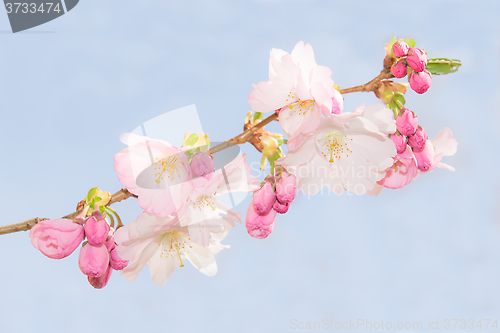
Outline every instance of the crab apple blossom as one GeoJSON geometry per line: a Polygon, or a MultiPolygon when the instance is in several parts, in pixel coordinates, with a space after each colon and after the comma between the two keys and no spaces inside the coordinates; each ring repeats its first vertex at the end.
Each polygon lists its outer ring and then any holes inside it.
{"type": "Polygon", "coordinates": [[[424,93],[430,88],[432,81],[432,77],[430,73],[426,70],[425,70],[421,72],[415,72],[411,73],[409,80],[410,86],[413,90],[419,94],[423,94],[424,93]]]}
{"type": "Polygon", "coordinates": [[[395,42],[392,47],[393,51],[393,55],[398,58],[403,57],[407,55],[409,50],[409,47],[407,43],[401,40],[399,40],[395,42]]]}
{"type": "Polygon", "coordinates": [[[408,145],[413,148],[419,150],[423,148],[427,139],[427,135],[425,129],[419,126],[416,131],[413,135],[409,136],[408,141],[408,145]]]}
{"type": "Polygon", "coordinates": [[[100,212],[98,211],[92,213],[92,216],[87,219],[84,226],[85,235],[90,245],[99,246],[105,243],[108,236],[110,230],[110,226],[108,224],[103,218],[100,212]]]}
{"type": "Polygon", "coordinates": [[[282,50],[274,49],[271,52],[269,70],[269,80],[261,82],[253,87],[248,101],[254,111],[263,113],[279,110],[279,121],[283,130],[288,137],[290,147],[296,145],[306,135],[315,130],[321,119],[321,114],[328,115],[341,112],[343,105],[342,97],[339,92],[335,90],[331,75],[331,70],[326,67],[317,65],[311,45],[299,42],[290,54],[282,50]]]}
{"type": "Polygon", "coordinates": [[[246,161],[246,155],[244,154],[238,156],[232,161],[225,166],[213,173],[211,178],[202,177],[196,178],[191,181],[190,191],[187,195],[187,199],[184,208],[179,211],[178,215],[181,226],[187,226],[189,235],[193,241],[203,246],[208,245],[211,232],[221,232],[229,229],[233,227],[235,222],[241,223],[241,214],[233,211],[220,199],[224,194],[236,192],[249,192],[258,189],[260,185],[260,181],[255,177],[250,174],[250,168],[246,161]]]}
{"type": "Polygon", "coordinates": [[[140,136],[130,133],[125,133],[119,138],[129,146],[115,155],[115,170],[121,183],[132,193],[138,196],[139,206],[147,212],[162,217],[172,214],[181,209],[187,197],[190,185],[187,181],[193,178],[187,155],[180,149],[164,141],[140,136]]]}
{"type": "Polygon", "coordinates": [[[428,171],[432,167],[432,163],[434,159],[434,148],[429,140],[427,140],[423,148],[422,148],[418,150],[414,149],[414,154],[417,161],[417,165],[419,170],[422,171],[428,171]]]}
{"type": "Polygon", "coordinates": [[[101,275],[96,277],[92,276],[88,276],[88,282],[96,289],[101,289],[105,287],[109,281],[113,271],[112,267],[108,265],[108,266],[105,272],[101,275]]]}
{"type": "Polygon", "coordinates": [[[206,176],[211,177],[209,176],[214,170],[214,166],[212,157],[207,153],[202,152],[198,152],[192,157],[191,164],[191,169],[194,177],[202,177],[206,176]]]}
{"type": "Polygon", "coordinates": [[[118,256],[116,247],[114,247],[110,252],[110,258],[109,263],[111,267],[115,270],[122,270],[126,267],[127,267],[129,261],[127,260],[123,260],[118,256]]]}
{"type": "Polygon", "coordinates": [[[276,212],[280,214],[284,214],[288,211],[290,204],[290,202],[284,202],[284,203],[279,200],[276,200],[273,206],[273,208],[276,212]]]}
{"type": "Polygon", "coordinates": [[[306,137],[298,147],[289,151],[286,156],[278,160],[276,164],[280,165],[296,176],[299,188],[306,194],[315,194],[325,187],[336,194],[340,194],[345,190],[358,194],[363,194],[372,189],[376,183],[385,176],[385,170],[393,164],[393,158],[396,154],[395,145],[388,136],[396,131],[395,123],[392,117],[392,111],[380,104],[365,107],[361,106],[353,112],[325,117],[321,122],[318,128],[313,134],[306,137]]]}
{"type": "Polygon", "coordinates": [[[407,109],[403,108],[396,117],[395,121],[396,121],[397,130],[403,135],[408,136],[413,135],[418,127],[418,119],[414,112],[407,109]]]}
{"type": "Polygon", "coordinates": [[[272,183],[266,181],[264,185],[259,190],[255,191],[253,195],[252,204],[257,214],[262,216],[267,215],[272,208],[274,203],[276,199],[276,195],[274,191],[272,183]]]}
{"type": "Polygon", "coordinates": [[[105,245],[103,244],[99,246],[94,246],[87,244],[81,248],[79,256],[78,264],[82,273],[88,276],[98,277],[105,273],[109,263],[109,253],[105,245]]]}
{"type": "Polygon", "coordinates": [[[289,172],[283,172],[280,179],[276,183],[276,198],[282,203],[289,203],[294,200],[296,194],[296,190],[297,184],[296,177],[292,174],[287,173],[289,172]]]}
{"type": "Polygon", "coordinates": [[[68,219],[54,219],[52,220],[47,220],[37,223],[30,231],[29,238],[30,236],[32,245],[46,256],[53,259],[61,259],[68,256],[80,245],[83,240],[84,234],[84,230],[83,226],[68,219]]]}
{"type": "MultiPolygon", "coordinates": [[[[444,156],[452,156],[456,153],[457,149],[457,142],[452,136],[452,131],[448,128],[443,128],[438,134],[438,135],[431,140],[427,139],[424,149],[428,146],[429,149],[425,152],[422,151],[423,154],[419,156],[422,162],[421,161],[422,168],[419,167],[418,173],[416,177],[423,173],[431,171],[436,167],[441,168],[447,169],[451,171],[455,171],[455,168],[442,162],[441,161],[444,156]],[[430,151],[432,146],[432,152],[430,151]]],[[[418,153],[415,153],[416,158],[418,153]]]]}
{"type": "Polygon", "coordinates": [[[129,266],[120,273],[130,281],[134,281],[145,265],[149,265],[149,269],[154,285],[163,286],[173,271],[187,259],[198,269],[203,273],[209,276],[214,276],[217,272],[217,267],[214,256],[223,249],[230,246],[221,245],[220,241],[227,235],[227,231],[219,233],[211,233],[209,244],[205,246],[201,246],[190,239],[187,227],[180,227],[178,216],[168,216],[163,218],[144,212],[137,217],[133,222],[117,230],[115,234],[117,254],[124,260],[129,260],[129,266]]]}
{"type": "Polygon", "coordinates": [[[426,66],[427,66],[427,56],[423,50],[418,48],[411,48],[408,50],[408,54],[406,59],[408,66],[412,68],[415,72],[420,72],[424,71],[426,66]]]}
{"type": "Polygon", "coordinates": [[[402,153],[398,153],[394,158],[394,162],[392,166],[386,170],[386,174],[384,178],[378,182],[378,184],[391,189],[395,189],[403,187],[409,184],[413,179],[417,173],[418,170],[417,165],[417,161],[410,147],[407,147],[402,153]]]}
{"type": "Polygon", "coordinates": [[[390,135],[391,140],[393,141],[396,147],[397,153],[398,154],[402,154],[407,148],[407,140],[406,136],[402,135],[398,132],[397,132],[390,135]]]}
{"type": "Polygon", "coordinates": [[[246,215],[245,224],[247,231],[249,235],[255,238],[262,239],[268,237],[273,230],[274,224],[277,214],[276,210],[272,209],[265,215],[259,215],[254,208],[253,204],[250,204],[246,215]]]}
{"type": "Polygon", "coordinates": [[[397,78],[402,78],[406,76],[407,74],[407,67],[406,62],[403,58],[403,60],[399,60],[394,63],[391,67],[391,73],[397,78]]]}

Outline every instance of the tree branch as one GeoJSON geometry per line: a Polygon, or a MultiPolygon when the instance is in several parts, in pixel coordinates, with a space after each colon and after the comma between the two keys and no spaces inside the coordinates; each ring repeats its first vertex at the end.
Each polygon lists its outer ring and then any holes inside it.
{"type": "MultiPolygon", "coordinates": [[[[247,142],[252,142],[253,135],[256,133],[266,125],[278,119],[278,113],[274,113],[261,121],[247,129],[238,135],[210,149],[208,153],[212,154],[238,144],[243,144],[247,142]]],[[[384,68],[378,76],[366,84],[340,90],[342,94],[356,92],[366,92],[375,91],[377,83],[385,79],[389,79],[394,77],[390,71],[390,67],[392,59],[386,58],[384,64],[384,68]]],[[[49,218],[33,218],[23,222],[2,226],[0,226],[0,235],[21,231],[25,231],[29,230],[40,221],[47,220],[49,218]]],[[[126,189],[125,187],[112,195],[107,205],[108,206],[114,203],[133,197],[137,198],[137,196],[131,193],[126,189]]],[[[82,211],[82,209],[62,217],[68,219],[75,219],[82,211]]]]}
{"type": "MultiPolygon", "coordinates": [[[[0,226],[0,235],[12,233],[20,231],[25,231],[29,230],[40,221],[48,220],[48,218],[33,218],[23,222],[2,226],[0,226]]],[[[137,198],[137,196],[131,193],[125,188],[123,188],[115,193],[111,196],[110,200],[106,206],[108,206],[114,203],[133,197],[137,198]]],[[[73,219],[77,217],[83,210],[79,210],[74,212],[63,217],[63,218],[68,219],[73,219]]]]}
{"type": "Polygon", "coordinates": [[[343,94],[355,92],[370,92],[375,90],[376,86],[376,84],[385,79],[389,79],[394,77],[391,72],[390,69],[386,68],[381,71],[381,72],[378,76],[369,82],[365,84],[349,88],[341,89],[341,93],[343,94]]]}
{"type": "Polygon", "coordinates": [[[210,149],[209,153],[212,154],[237,144],[242,144],[251,141],[253,136],[257,131],[261,129],[266,125],[273,121],[278,119],[278,113],[275,113],[260,122],[249,128],[240,134],[214,147],[210,149]]]}

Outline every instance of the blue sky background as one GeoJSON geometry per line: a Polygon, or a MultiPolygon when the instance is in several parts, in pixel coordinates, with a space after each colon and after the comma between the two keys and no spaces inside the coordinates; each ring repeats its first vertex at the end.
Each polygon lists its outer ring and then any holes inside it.
{"type": "MultiPolygon", "coordinates": [[[[407,106],[414,111],[432,139],[442,127],[450,127],[459,144],[457,154],[444,160],[458,171],[437,170],[398,190],[385,190],[377,197],[347,195],[298,196],[288,214],[278,217],[273,234],[266,240],[251,239],[243,226],[236,226],[224,241],[232,247],[218,254],[219,274],[210,279],[189,265],[176,271],[163,288],[154,286],[146,269],[132,284],[115,272],[104,290],[93,290],[77,267],[78,252],[61,261],[48,259],[31,246],[27,231],[0,237],[0,332],[120,332],[145,331],[178,332],[292,332],[290,320],[340,322],[361,319],[373,322],[423,322],[424,332],[430,320],[439,322],[439,331],[444,330],[445,319],[500,319],[500,263],[498,143],[499,106],[500,4],[496,1],[169,1],[165,0],[117,1],[82,0],[71,12],[54,21],[22,33],[12,35],[6,14],[0,16],[0,84],[1,98],[0,191],[1,225],[38,217],[56,218],[70,213],[93,185],[112,192],[121,188],[113,169],[113,155],[124,147],[118,136],[159,115],[195,103],[203,128],[214,141],[227,139],[239,133],[249,106],[246,100],[253,84],[267,79],[269,50],[274,47],[290,51],[300,39],[313,45],[318,64],[332,68],[334,82],[344,88],[364,83],[380,73],[385,45],[392,35],[413,39],[433,57],[461,58],[463,65],[457,74],[435,77],[427,94],[406,93],[407,106]]],[[[113,206],[125,221],[132,221],[141,211],[133,199],[113,206]]],[[[377,103],[372,93],[345,94],[345,111],[351,111],[362,102],[377,103]]],[[[250,145],[241,148],[255,162],[259,157],[250,145]]],[[[236,208],[245,214],[249,198],[236,208]]]]}

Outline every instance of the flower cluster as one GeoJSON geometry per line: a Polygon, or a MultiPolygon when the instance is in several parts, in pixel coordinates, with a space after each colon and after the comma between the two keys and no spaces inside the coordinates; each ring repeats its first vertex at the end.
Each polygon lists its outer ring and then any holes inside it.
{"type": "Polygon", "coordinates": [[[268,237],[273,230],[277,213],[281,214],[285,214],[288,210],[291,203],[295,198],[297,188],[296,177],[282,168],[277,168],[275,177],[268,176],[260,189],[254,192],[252,202],[249,206],[246,217],[245,224],[248,232],[250,236],[261,239],[268,237]]]}
{"type": "MultiPolygon", "coordinates": [[[[229,193],[238,192],[254,193],[246,214],[245,225],[249,236],[260,239],[267,238],[273,230],[277,214],[287,213],[299,190],[308,195],[316,194],[325,189],[339,195],[345,191],[359,195],[378,195],[383,188],[397,189],[406,186],[422,174],[438,168],[455,169],[441,162],[443,156],[452,156],[457,150],[457,144],[448,128],[444,128],[434,139],[429,140],[415,113],[405,107],[406,85],[382,79],[408,76],[411,88],[419,94],[427,92],[432,80],[425,51],[414,47],[414,40],[396,40],[386,45],[387,55],[382,72],[378,77],[365,85],[342,90],[334,85],[329,68],[317,65],[312,47],[299,41],[290,54],[282,50],[272,48],[269,64],[269,79],[253,86],[248,101],[252,109],[245,117],[244,132],[221,145],[209,149],[210,141],[205,133],[186,133],[180,148],[165,141],[129,133],[122,134],[120,140],[128,146],[114,156],[114,169],[129,194],[135,196],[143,212],[132,222],[123,226],[119,217],[109,206],[109,193],[91,189],[83,205],[81,214],[74,220],[62,219],[39,222],[31,231],[32,244],[49,258],[60,259],[68,256],[87,238],[80,251],[79,266],[93,287],[102,288],[108,283],[113,269],[132,282],[147,265],[154,284],[162,286],[175,269],[188,261],[202,273],[212,277],[217,271],[215,255],[227,246],[220,243],[237,222],[241,224],[241,214],[232,210],[233,203],[226,200],[229,193]],[[262,154],[261,169],[269,162],[271,171],[262,182],[251,174],[245,154],[240,154],[216,170],[212,154],[234,144],[249,142],[262,154]],[[372,91],[385,104],[361,105],[351,112],[344,112],[342,93],[356,91],[372,91]],[[284,134],[265,132],[263,126],[273,120],[278,120],[284,134]],[[113,214],[119,222],[115,232],[113,214]],[[264,120],[262,114],[273,112],[264,120]]],[[[454,72],[453,66],[459,66],[459,61],[433,63],[434,59],[428,60],[435,65],[433,73],[454,72]]]]}
{"type": "Polygon", "coordinates": [[[75,221],[68,219],[58,219],[42,221],[33,227],[30,232],[31,241],[34,247],[41,251],[46,256],[53,259],[61,259],[66,257],[73,253],[86,237],[88,239],[80,250],[78,263],[81,271],[88,277],[88,281],[94,288],[99,289],[103,288],[109,281],[113,269],[117,270],[121,270],[127,266],[128,261],[121,259],[116,252],[115,242],[113,236],[114,231],[103,217],[99,211],[94,211],[91,217],[85,219],[81,216],[77,217],[75,221]]]}
{"type": "MultiPolygon", "coordinates": [[[[418,177],[419,173],[431,171],[437,166],[443,168],[454,170],[454,168],[441,162],[442,156],[450,156],[456,153],[457,147],[457,142],[452,137],[451,132],[448,128],[444,128],[432,141],[428,139],[425,129],[418,125],[418,119],[414,112],[402,107],[396,118],[397,131],[390,136],[397,150],[397,155],[393,158],[394,162],[392,166],[387,170],[384,178],[377,183],[381,186],[392,189],[402,188],[418,177]]],[[[377,187],[373,193],[378,193],[381,188],[377,187]]]]}
{"type": "Polygon", "coordinates": [[[260,183],[250,172],[245,155],[240,155],[223,167],[215,171],[212,156],[208,153],[207,136],[196,134],[186,135],[182,148],[177,148],[164,141],[130,134],[122,136],[122,140],[130,146],[115,155],[115,169],[120,180],[130,192],[138,196],[139,204],[145,211],[132,222],[115,232],[115,240],[118,245],[117,252],[120,257],[130,261],[129,266],[121,274],[132,282],[145,265],[149,265],[153,282],[158,285],[163,285],[176,267],[183,266],[183,260],[188,260],[203,273],[210,276],[215,274],[217,270],[214,256],[225,247],[219,243],[236,222],[241,222],[240,214],[233,211],[220,199],[222,195],[232,192],[248,192],[256,190],[260,183]]]}
{"type": "MultiPolygon", "coordinates": [[[[396,40],[392,46],[392,55],[398,59],[392,64],[391,71],[396,78],[402,78],[408,75],[410,86],[413,90],[419,94],[423,94],[430,88],[432,81],[432,76],[430,72],[425,69],[426,68],[428,59],[426,53],[421,49],[409,46],[407,42],[402,40],[396,40]]],[[[413,45],[415,43],[411,40],[413,45]]]]}

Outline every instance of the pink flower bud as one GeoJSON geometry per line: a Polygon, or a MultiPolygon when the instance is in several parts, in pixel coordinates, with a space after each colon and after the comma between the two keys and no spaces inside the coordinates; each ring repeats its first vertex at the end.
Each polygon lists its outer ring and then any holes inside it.
{"type": "Polygon", "coordinates": [[[405,108],[404,107],[396,117],[396,125],[399,132],[403,135],[408,136],[414,134],[418,126],[418,120],[414,113],[411,111],[405,108]]]}
{"type": "Polygon", "coordinates": [[[192,158],[191,163],[191,169],[194,177],[202,177],[210,174],[214,172],[214,166],[212,158],[208,153],[201,152],[197,152],[192,158]]]}
{"type": "Polygon", "coordinates": [[[87,219],[84,228],[85,232],[85,236],[86,236],[90,245],[97,246],[103,245],[108,236],[109,231],[110,227],[106,221],[102,219],[102,215],[96,214],[87,219]]]}
{"type": "Polygon", "coordinates": [[[110,251],[110,266],[115,270],[122,270],[127,267],[127,266],[129,262],[128,260],[123,260],[118,256],[116,247],[110,251]]]}
{"type": "Polygon", "coordinates": [[[87,244],[81,248],[79,256],[79,266],[81,270],[84,274],[89,276],[98,277],[105,273],[109,263],[109,253],[105,245],[103,244],[97,247],[91,245],[87,244]]]}
{"type": "Polygon", "coordinates": [[[251,203],[247,212],[245,223],[249,235],[255,238],[262,239],[268,237],[272,231],[277,214],[275,210],[271,209],[267,215],[258,215],[254,208],[254,207],[251,203]]]}
{"type": "Polygon", "coordinates": [[[410,48],[408,52],[408,55],[406,59],[408,66],[410,66],[414,71],[419,72],[423,72],[427,65],[427,56],[423,50],[416,48],[410,48]]]}
{"type": "Polygon", "coordinates": [[[267,215],[271,210],[276,199],[276,196],[270,182],[265,182],[264,186],[259,190],[255,191],[253,195],[253,199],[252,203],[254,207],[257,214],[262,215],[267,215]]]}
{"type": "Polygon", "coordinates": [[[88,276],[88,280],[91,285],[95,288],[97,289],[101,289],[107,285],[111,276],[113,271],[110,265],[109,267],[109,264],[105,272],[105,273],[98,277],[96,277],[88,276]]]}
{"type": "Polygon", "coordinates": [[[428,138],[426,132],[423,128],[419,126],[414,134],[409,137],[408,142],[409,146],[417,150],[421,150],[424,146],[428,138]]]}
{"type": "Polygon", "coordinates": [[[84,229],[82,225],[75,223],[71,220],[67,219],[56,219],[52,220],[47,220],[37,223],[31,230],[29,235],[33,246],[40,251],[46,256],[53,259],[61,259],[70,255],[82,242],[84,234],[84,229]]]}
{"type": "Polygon", "coordinates": [[[276,195],[277,199],[283,203],[288,203],[294,200],[296,193],[296,186],[297,184],[295,176],[284,171],[281,178],[276,184],[276,195]]]}
{"type": "Polygon", "coordinates": [[[391,73],[397,78],[402,78],[406,76],[407,74],[407,67],[405,59],[397,61],[391,66],[391,73]]]}
{"type": "Polygon", "coordinates": [[[395,42],[392,47],[393,49],[393,55],[398,58],[406,56],[408,54],[409,48],[408,44],[406,42],[398,40],[398,41],[395,42]]]}
{"type": "Polygon", "coordinates": [[[290,203],[290,202],[283,203],[278,200],[276,200],[273,206],[273,208],[277,213],[284,214],[288,211],[290,203]]]}
{"type": "Polygon", "coordinates": [[[112,236],[108,236],[108,238],[104,244],[109,252],[110,251],[115,247],[114,237],[112,236]]]}
{"type": "Polygon", "coordinates": [[[410,75],[410,79],[409,80],[410,86],[413,90],[419,94],[423,94],[424,93],[430,88],[432,81],[432,77],[430,73],[426,70],[423,71],[419,73],[415,72],[414,72],[410,75]]]}
{"type": "Polygon", "coordinates": [[[397,133],[394,133],[390,135],[391,140],[393,141],[396,147],[397,153],[398,154],[402,154],[406,149],[407,145],[407,141],[405,136],[397,133]]]}
{"type": "Polygon", "coordinates": [[[427,140],[423,148],[419,151],[414,150],[414,155],[417,161],[417,166],[419,170],[424,171],[428,171],[433,169],[434,167],[433,163],[434,157],[434,147],[430,141],[431,140],[427,140]]]}

